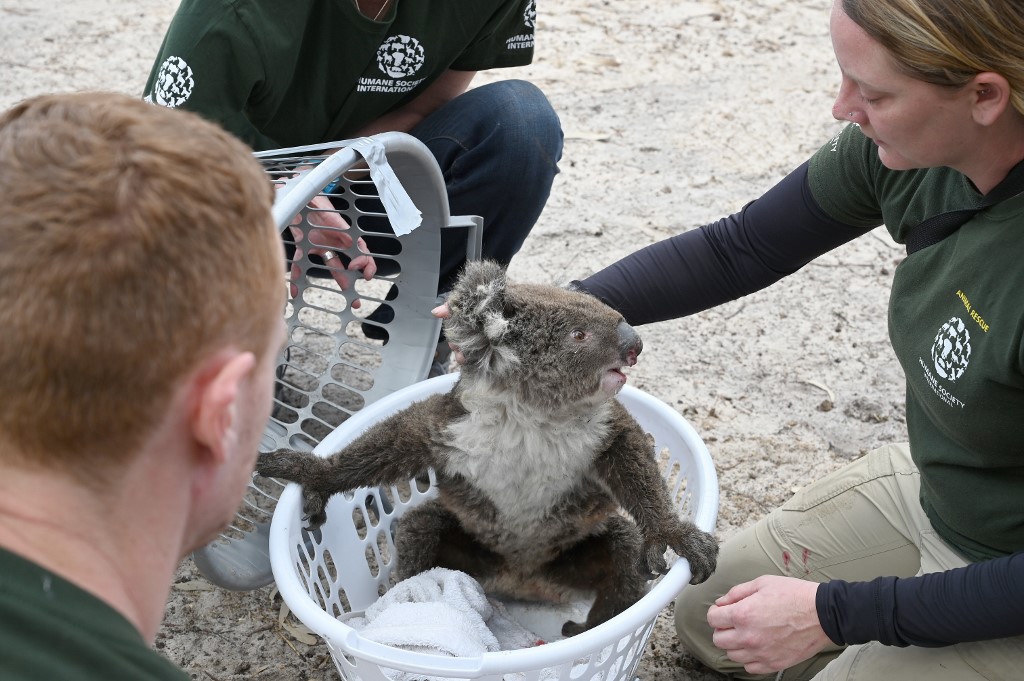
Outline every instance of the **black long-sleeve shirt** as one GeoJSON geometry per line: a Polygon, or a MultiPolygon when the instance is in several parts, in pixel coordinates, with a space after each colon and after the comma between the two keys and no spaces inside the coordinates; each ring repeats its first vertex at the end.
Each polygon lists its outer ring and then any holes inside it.
{"type": "Polygon", "coordinates": [[[739,212],[702,228],[682,233],[639,250],[577,284],[621,313],[629,324],[638,325],[689,315],[760,290],[801,268],[813,259],[867,232],[872,228],[854,228],[830,218],[816,203],[808,187],[806,162],[757,200],[748,204],[739,212]]]}
{"type": "MultiPolygon", "coordinates": [[[[808,183],[808,166],[806,162],[757,200],[727,218],[643,248],[577,284],[623,314],[629,324],[639,325],[693,314],[759,290],[796,271],[816,257],[869,231],[874,227],[851,227],[828,216],[815,201],[808,183]]],[[[937,646],[1024,634],[1024,552],[977,563],[963,568],[911,578],[882,577],[868,582],[849,583],[837,579],[818,588],[816,604],[820,621],[827,635],[837,644],[854,644],[875,640],[891,645],[937,646]]]]}
{"type": "Polygon", "coordinates": [[[816,597],[816,607],[821,625],[831,640],[840,646],[875,641],[888,645],[903,646],[940,647],[965,642],[1000,638],[1024,634],[1024,551],[1006,557],[973,563],[965,567],[909,578],[883,577],[867,582],[848,582],[836,580],[820,585],[816,597]]]}

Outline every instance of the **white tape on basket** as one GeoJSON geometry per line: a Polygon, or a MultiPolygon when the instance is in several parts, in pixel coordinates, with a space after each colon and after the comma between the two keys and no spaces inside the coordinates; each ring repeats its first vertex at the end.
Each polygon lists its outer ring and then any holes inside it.
{"type": "Polygon", "coordinates": [[[361,155],[367,163],[371,177],[396,235],[400,236],[410,233],[422,224],[422,214],[417,208],[387,162],[384,144],[365,136],[351,143],[348,147],[361,155]]]}

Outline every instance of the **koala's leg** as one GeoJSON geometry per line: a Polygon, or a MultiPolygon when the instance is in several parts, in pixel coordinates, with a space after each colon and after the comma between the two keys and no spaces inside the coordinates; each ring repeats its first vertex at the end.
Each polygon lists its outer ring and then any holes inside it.
{"type": "Polygon", "coordinates": [[[569,621],[562,626],[562,634],[567,637],[580,633],[606,621],[626,609],[642,597],[647,592],[647,582],[638,568],[642,542],[639,531],[631,521],[618,515],[610,517],[603,532],[589,537],[569,548],[545,566],[544,571],[550,579],[569,587],[594,591],[596,596],[585,623],[569,621]]]}
{"type": "Polygon", "coordinates": [[[464,572],[478,579],[491,575],[500,569],[504,562],[501,556],[485,547],[464,530],[457,518],[437,501],[433,500],[407,511],[399,520],[395,540],[397,556],[396,578],[405,579],[437,566],[464,572]]]}

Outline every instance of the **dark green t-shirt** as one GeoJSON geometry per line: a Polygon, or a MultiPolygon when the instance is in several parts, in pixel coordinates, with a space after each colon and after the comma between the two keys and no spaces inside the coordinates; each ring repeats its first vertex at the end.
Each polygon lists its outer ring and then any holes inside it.
{"type": "MultiPolygon", "coordinates": [[[[888,324],[891,342],[907,379],[907,425],[912,456],[922,475],[921,503],[937,533],[971,559],[986,559],[1024,550],[1024,248],[1024,196],[1014,197],[976,215],[949,238],[909,255],[896,269],[890,299],[888,324]]],[[[856,226],[884,223],[895,240],[903,244],[908,230],[935,214],[976,204],[982,197],[965,176],[949,168],[895,171],[883,167],[874,144],[853,124],[817,152],[810,164],[810,185],[816,200],[831,217],[856,226]]]]}
{"type": "Polygon", "coordinates": [[[0,680],[9,681],[73,680],[80,681],[187,681],[189,676],[148,646],[131,623],[101,600],[37,565],[0,548],[0,680]]]}
{"type": "Polygon", "coordinates": [[[258,150],[319,143],[349,138],[363,126],[415,98],[448,69],[470,71],[524,65],[532,61],[536,10],[534,0],[396,0],[378,22],[363,16],[351,0],[183,0],[170,25],[144,90],[146,101],[191,110],[219,123],[258,150]]]}

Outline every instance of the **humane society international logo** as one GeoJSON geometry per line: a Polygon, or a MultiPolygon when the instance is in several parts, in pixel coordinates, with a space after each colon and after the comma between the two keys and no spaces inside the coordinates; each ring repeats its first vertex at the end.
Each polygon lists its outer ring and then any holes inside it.
{"type": "Polygon", "coordinates": [[[537,13],[535,0],[531,0],[525,5],[523,16],[523,24],[529,31],[511,37],[506,40],[506,50],[512,50],[526,49],[533,47],[535,38],[533,29],[535,29],[537,18],[537,13]]]}
{"type": "Polygon", "coordinates": [[[953,316],[949,321],[942,325],[935,337],[930,350],[931,366],[924,359],[919,357],[919,361],[925,382],[942,402],[953,407],[965,408],[965,403],[942,384],[942,380],[953,383],[963,375],[969,365],[972,350],[969,331],[961,318],[953,316]]]}
{"type": "Polygon", "coordinates": [[[953,317],[941,327],[934,340],[931,350],[931,356],[936,372],[943,378],[953,382],[962,376],[968,365],[971,353],[970,333],[962,320],[958,317],[953,317]]]}
{"type": "Polygon", "coordinates": [[[524,11],[524,24],[530,28],[535,28],[537,15],[536,4],[534,0],[529,1],[524,11]]]}
{"type": "Polygon", "coordinates": [[[179,107],[186,102],[192,93],[195,86],[195,82],[192,69],[183,58],[175,56],[169,56],[164,60],[159,69],[153,85],[153,92],[144,99],[148,102],[158,104],[171,108],[179,107]]]}
{"type": "Polygon", "coordinates": [[[381,71],[393,78],[406,78],[413,75],[423,66],[425,58],[425,52],[421,43],[414,38],[404,35],[390,37],[382,43],[377,52],[377,63],[381,71]]]}
{"type": "Polygon", "coordinates": [[[420,41],[407,35],[389,36],[378,48],[376,58],[378,69],[389,78],[377,78],[361,77],[357,84],[357,92],[405,93],[412,90],[425,79],[405,80],[414,75],[423,67],[426,58],[425,49],[420,41]]]}

